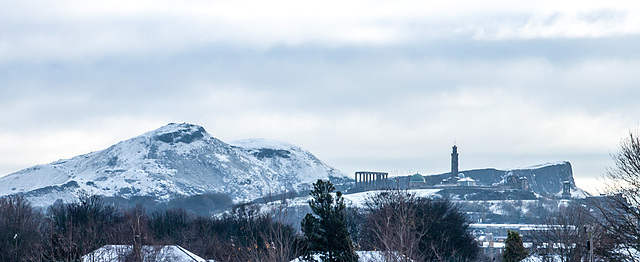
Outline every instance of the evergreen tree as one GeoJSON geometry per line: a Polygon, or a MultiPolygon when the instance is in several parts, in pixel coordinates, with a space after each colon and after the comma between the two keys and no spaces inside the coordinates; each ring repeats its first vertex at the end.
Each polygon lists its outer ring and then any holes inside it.
{"type": "MultiPolygon", "coordinates": [[[[301,223],[301,226],[308,244],[309,251],[320,253],[322,261],[335,262],[357,262],[359,257],[355,253],[352,241],[347,228],[344,200],[340,191],[336,192],[335,200],[331,194],[335,189],[332,182],[319,180],[313,184],[313,189],[310,194],[313,198],[308,203],[314,214],[307,214],[301,223]]],[[[312,259],[308,254],[307,259],[312,259]]]]}
{"type": "Polygon", "coordinates": [[[524,247],[523,242],[521,237],[517,231],[508,231],[508,235],[505,244],[505,250],[503,254],[503,262],[517,262],[522,260],[528,256],[528,254],[524,247]]]}

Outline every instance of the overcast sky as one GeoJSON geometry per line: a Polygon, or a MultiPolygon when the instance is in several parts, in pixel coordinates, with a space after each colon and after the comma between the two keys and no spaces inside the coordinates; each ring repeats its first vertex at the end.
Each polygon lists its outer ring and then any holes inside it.
{"type": "Polygon", "coordinates": [[[186,122],[201,125],[213,136],[225,141],[252,138],[283,140],[307,149],[322,160],[350,175],[357,170],[386,171],[396,175],[418,172],[425,174],[448,172],[450,153],[454,140],[460,151],[460,170],[489,167],[515,168],[562,160],[571,161],[577,185],[590,191],[611,163],[610,153],[615,153],[621,138],[640,125],[640,2],[628,1],[423,1],[326,1],[275,0],[195,1],[13,1],[0,0],[0,176],[37,164],[42,164],[98,150],[172,122],[186,122]]]}

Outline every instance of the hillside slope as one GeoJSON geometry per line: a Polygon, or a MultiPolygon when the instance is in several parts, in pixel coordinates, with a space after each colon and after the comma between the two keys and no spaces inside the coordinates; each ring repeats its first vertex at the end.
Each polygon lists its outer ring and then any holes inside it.
{"type": "MultiPolygon", "coordinates": [[[[563,181],[569,181],[571,185],[571,190],[574,197],[583,198],[588,194],[575,185],[571,164],[567,161],[554,162],[542,164],[524,168],[501,170],[492,168],[465,170],[460,172],[476,181],[478,185],[487,186],[493,186],[497,187],[511,181],[506,181],[515,177],[519,178],[525,178],[529,181],[529,185],[532,191],[539,194],[556,195],[562,194],[563,181]]],[[[425,176],[427,183],[434,185],[439,183],[445,178],[449,177],[450,173],[425,176]]]]}
{"type": "Polygon", "coordinates": [[[59,199],[63,201],[72,201],[82,192],[101,195],[128,198],[136,196],[146,196],[153,197],[160,201],[168,200],[180,196],[189,196],[206,193],[222,193],[227,194],[237,201],[247,201],[267,195],[309,189],[311,183],[319,179],[330,179],[339,183],[349,181],[348,176],[325,164],[306,150],[287,143],[257,139],[244,140],[235,142],[231,145],[211,136],[201,126],[185,123],[177,124],[173,123],[138,136],[118,143],[106,149],[47,164],[34,166],[0,178],[0,195],[22,193],[36,205],[43,206],[49,205],[59,199]]]}

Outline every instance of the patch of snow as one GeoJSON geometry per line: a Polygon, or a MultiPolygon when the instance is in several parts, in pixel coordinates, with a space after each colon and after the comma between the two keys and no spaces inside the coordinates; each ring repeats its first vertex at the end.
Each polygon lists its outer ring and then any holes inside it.
{"type": "Polygon", "coordinates": [[[214,154],[217,159],[222,162],[229,162],[229,156],[216,153],[217,154],[214,154]]]}
{"type": "MultiPolygon", "coordinates": [[[[572,187],[570,192],[572,200],[573,199],[583,199],[589,196],[590,196],[590,194],[577,187],[573,186],[575,187],[572,187]]],[[[561,197],[563,192],[561,189],[559,192],[555,194],[556,196],[561,197]]]]}
{"type": "MultiPolygon", "coordinates": [[[[374,262],[385,261],[385,256],[384,252],[380,251],[355,251],[359,258],[358,261],[361,262],[374,262]]],[[[320,256],[319,254],[314,254],[313,257],[316,261],[321,261],[320,256]]],[[[306,261],[300,258],[295,259],[290,262],[299,262],[306,261]]]]}
{"type": "Polygon", "coordinates": [[[502,205],[500,205],[493,201],[488,201],[490,202],[490,206],[489,209],[492,213],[496,214],[503,215],[506,213],[502,208],[502,205]]]}
{"type": "Polygon", "coordinates": [[[555,254],[547,257],[543,257],[537,254],[533,254],[528,257],[522,260],[521,262],[559,262],[563,261],[562,257],[559,255],[555,254]]]}
{"type": "MultiPolygon", "coordinates": [[[[370,191],[362,192],[350,194],[343,194],[344,199],[347,204],[352,206],[363,207],[365,202],[368,197],[370,197],[385,191],[383,190],[374,190],[370,191]]],[[[432,197],[442,190],[440,189],[412,189],[407,192],[414,194],[418,197],[428,197],[426,198],[432,197]]]]}
{"type": "Polygon", "coordinates": [[[581,189],[577,187],[575,187],[571,189],[571,197],[577,199],[583,199],[591,195],[581,189]]]}
{"type": "Polygon", "coordinates": [[[521,169],[537,169],[552,166],[565,165],[570,162],[566,161],[557,161],[555,162],[549,162],[541,164],[531,166],[523,168],[518,168],[521,169]]]}
{"type": "Polygon", "coordinates": [[[230,145],[247,149],[276,149],[285,150],[294,148],[298,147],[286,142],[281,141],[264,139],[260,138],[252,138],[250,139],[245,139],[233,141],[229,142],[230,145]]]}

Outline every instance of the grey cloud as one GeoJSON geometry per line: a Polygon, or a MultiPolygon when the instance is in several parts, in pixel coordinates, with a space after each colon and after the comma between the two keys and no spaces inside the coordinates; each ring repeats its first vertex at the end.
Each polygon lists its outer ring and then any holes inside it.
{"type": "MultiPolygon", "coordinates": [[[[569,160],[582,169],[594,161],[592,155],[603,148],[598,144],[585,148],[578,144],[556,142],[571,132],[582,132],[579,137],[595,140],[633,126],[639,113],[635,100],[640,95],[634,85],[639,82],[637,36],[599,39],[563,39],[490,41],[463,39],[425,41],[399,45],[349,45],[328,47],[323,45],[276,46],[265,50],[220,44],[205,45],[179,52],[108,56],[81,61],[16,61],[0,65],[1,102],[0,121],[17,125],[2,125],[0,132],[18,134],[24,131],[91,128],[92,132],[112,132],[126,127],[111,126],[120,119],[138,119],[161,123],[188,121],[203,125],[214,134],[224,139],[252,135],[289,141],[308,148],[322,159],[346,172],[369,165],[375,169],[445,171],[437,167],[454,139],[470,150],[474,148],[482,153],[468,153],[467,168],[491,166],[504,167],[524,166],[543,161],[569,160]],[[574,127],[561,123],[576,118],[574,127]],[[582,130],[579,125],[585,125],[594,130],[582,130]],[[613,126],[606,130],[601,126],[613,126]]],[[[597,170],[587,176],[597,176],[597,170]]]]}

